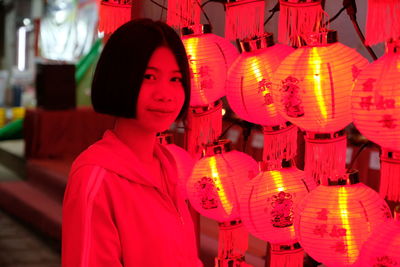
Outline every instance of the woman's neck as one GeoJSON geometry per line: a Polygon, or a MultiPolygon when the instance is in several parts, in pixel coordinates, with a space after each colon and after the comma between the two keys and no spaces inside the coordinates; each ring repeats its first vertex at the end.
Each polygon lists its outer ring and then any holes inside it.
{"type": "Polygon", "coordinates": [[[156,140],[156,133],[147,130],[140,125],[138,125],[136,120],[132,119],[122,118],[117,118],[113,131],[120,140],[132,150],[140,161],[145,164],[151,164],[154,162],[154,158],[153,153],[156,140]]]}

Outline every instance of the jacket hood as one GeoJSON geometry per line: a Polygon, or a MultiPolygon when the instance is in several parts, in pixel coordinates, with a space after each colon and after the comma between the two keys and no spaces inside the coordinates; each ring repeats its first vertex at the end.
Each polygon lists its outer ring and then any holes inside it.
{"type": "MultiPolygon", "coordinates": [[[[118,138],[112,130],[107,130],[104,134],[102,139],[92,145],[78,156],[72,165],[71,170],[71,174],[83,166],[94,165],[100,166],[107,170],[127,179],[139,184],[161,188],[160,180],[151,175],[151,173],[145,168],[144,168],[133,151],[120,140],[118,138]]],[[[177,173],[175,160],[169,151],[157,142],[154,149],[154,154],[160,161],[162,169],[165,173],[165,177],[168,177],[170,183],[176,186],[177,180],[177,173]]]]}

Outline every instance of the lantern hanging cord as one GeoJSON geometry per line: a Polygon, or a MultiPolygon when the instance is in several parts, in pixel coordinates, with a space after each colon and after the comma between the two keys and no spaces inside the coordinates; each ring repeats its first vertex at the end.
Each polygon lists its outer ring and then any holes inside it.
{"type": "Polygon", "coordinates": [[[368,141],[362,145],[358,150],[357,152],[353,157],[350,163],[348,169],[347,167],[347,172],[351,172],[349,171],[352,170],[354,164],[363,150],[370,144],[373,142],[370,141],[368,141]]]}
{"type": "Polygon", "coordinates": [[[213,29],[212,24],[207,14],[203,8],[203,6],[200,2],[200,0],[197,0],[197,4],[198,4],[208,23],[211,27],[212,30],[212,27],[213,29]]]}
{"type": "Polygon", "coordinates": [[[268,11],[273,13],[265,20],[264,25],[265,26],[272,18],[275,14],[276,12],[280,11],[280,6],[279,1],[278,1],[275,6],[271,9],[268,11]]]}
{"type": "Polygon", "coordinates": [[[365,38],[361,30],[357,21],[356,16],[357,8],[355,0],[343,0],[343,6],[347,8],[346,9],[347,13],[350,18],[357,33],[363,45],[366,49],[375,62],[376,59],[377,61],[377,57],[371,47],[365,44],[365,38]]]}

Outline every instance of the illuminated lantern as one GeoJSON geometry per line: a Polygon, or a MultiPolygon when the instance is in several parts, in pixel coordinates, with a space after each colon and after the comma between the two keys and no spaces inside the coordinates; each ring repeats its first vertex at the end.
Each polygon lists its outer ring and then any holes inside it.
{"type": "Polygon", "coordinates": [[[188,57],[192,80],[191,84],[192,88],[190,106],[206,106],[216,101],[225,95],[225,90],[227,71],[232,63],[238,55],[238,51],[228,40],[211,33],[211,29],[210,25],[198,25],[196,26],[184,28],[182,40],[186,49],[188,57]]]}
{"type": "Polygon", "coordinates": [[[334,179],[328,179],[327,183],[323,183],[308,194],[295,209],[295,225],[296,235],[301,245],[308,254],[316,260],[323,263],[327,266],[348,266],[354,263],[358,258],[361,247],[373,231],[380,228],[384,222],[387,222],[391,217],[390,211],[385,201],[375,191],[361,183],[358,182],[358,172],[351,172],[353,173],[334,179]]]}
{"type": "Polygon", "coordinates": [[[271,170],[270,166],[267,161],[260,164],[261,172],[246,184],[240,196],[240,211],[241,217],[248,231],[255,236],[270,243],[272,247],[271,256],[271,267],[289,266],[282,263],[282,258],[286,261],[290,261],[290,266],[303,266],[303,249],[298,245],[293,224],[295,215],[294,208],[307,193],[316,186],[314,180],[306,181],[304,172],[296,168],[291,161],[286,161],[283,168],[271,170]],[[290,251],[285,250],[289,247],[290,251]],[[276,256],[283,255],[283,257],[276,256]],[[284,249],[281,249],[282,245],[284,249]]]}
{"type": "Polygon", "coordinates": [[[342,130],[351,122],[351,91],[352,85],[360,70],[369,62],[354,50],[337,42],[337,36],[335,31],[324,32],[306,35],[301,39],[304,45],[296,50],[284,59],[274,74],[272,90],[274,102],[279,112],[288,120],[307,132],[306,141],[306,161],[305,168],[307,175],[314,177],[318,181],[322,177],[331,177],[344,174],[345,170],[346,139],[342,130]]]}
{"type": "Polygon", "coordinates": [[[219,138],[222,130],[222,103],[219,99],[225,95],[225,91],[227,71],[231,64],[237,57],[238,53],[235,47],[225,39],[211,33],[211,29],[210,25],[197,25],[183,28],[183,36],[182,40],[185,46],[188,57],[191,74],[191,101],[187,119],[188,125],[185,137],[186,148],[195,159],[200,158],[202,146],[219,138]]]}
{"type": "Polygon", "coordinates": [[[357,80],[353,90],[352,103],[352,114],[355,125],[366,138],[378,144],[382,147],[381,160],[381,185],[380,192],[390,200],[396,201],[400,201],[400,67],[400,40],[394,42],[388,43],[386,54],[376,61],[372,63],[361,72],[357,80]]]}
{"type": "Polygon", "coordinates": [[[268,161],[275,160],[279,165],[283,159],[289,159],[293,157],[296,152],[297,128],[293,126],[287,125],[287,121],[277,111],[270,91],[272,74],[284,58],[295,49],[288,46],[278,44],[274,45],[272,34],[264,34],[262,37],[247,39],[240,41],[240,47],[242,52],[232,65],[228,72],[228,77],[226,95],[230,106],[237,115],[244,120],[264,126],[264,153],[263,160],[268,161]]]}
{"type": "Polygon", "coordinates": [[[100,32],[104,32],[105,34],[109,34],[114,32],[117,28],[121,26],[125,23],[131,20],[131,16],[132,2],[134,1],[107,1],[103,0],[100,2],[99,17],[99,24],[98,28],[100,32]]]}
{"type": "Polygon", "coordinates": [[[193,207],[200,213],[205,216],[220,222],[224,222],[234,220],[240,218],[238,207],[238,193],[248,181],[258,173],[258,167],[256,162],[253,158],[246,154],[235,150],[231,150],[231,143],[228,139],[213,144],[207,145],[205,149],[205,156],[196,162],[191,176],[188,181],[187,188],[189,199],[193,207]]]}
{"type": "Polygon", "coordinates": [[[279,125],[287,121],[278,112],[275,107],[270,90],[273,71],[277,68],[283,59],[289,54],[295,50],[289,46],[278,44],[274,45],[272,34],[266,34],[256,39],[247,39],[240,42],[242,52],[229,69],[226,93],[227,99],[233,111],[241,118],[250,122],[262,125],[279,125]]]}
{"type": "Polygon", "coordinates": [[[258,169],[256,161],[245,153],[239,152],[231,149],[231,142],[228,140],[222,140],[211,144],[206,145],[204,155],[201,159],[196,162],[191,176],[187,184],[187,192],[191,205],[202,215],[218,221],[220,230],[218,256],[217,260],[222,261],[229,259],[240,262],[244,260],[244,254],[247,248],[247,235],[240,220],[238,197],[241,190],[247,182],[258,173],[258,169]]]}
{"type": "Polygon", "coordinates": [[[178,180],[178,184],[177,186],[183,196],[187,199],[186,184],[192,172],[195,161],[193,157],[184,149],[172,143],[173,138],[172,134],[168,133],[163,133],[156,137],[159,143],[163,145],[173,156],[176,163],[177,168],[178,180]]]}
{"type": "Polygon", "coordinates": [[[400,266],[400,206],[397,206],[395,213],[394,220],[384,224],[373,232],[370,237],[365,243],[360,253],[359,259],[357,262],[356,266],[365,267],[375,267],[377,266],[394,267],[400,266]]]}

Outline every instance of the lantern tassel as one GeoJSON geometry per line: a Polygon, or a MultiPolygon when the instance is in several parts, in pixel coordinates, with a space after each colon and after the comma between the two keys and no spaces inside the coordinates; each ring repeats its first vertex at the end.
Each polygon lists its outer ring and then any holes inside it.
{"type": "Polygon", "coordinates": [[[294,158],[296,154],[297,148],[297,126],[291,125],[283,129],[272,131],[271,132],[270,127],[264,127],[264,140],[263,161],[271,163],[275,165],[276,164],[277,168],[281,166],[282,160],[289,160],[294,158]]]}
{"type": "Polygon", "coordinates": [[[319,33],[324,27],[324,20],[328,15],[322,8],[320,0],[314,1],[309,0],[305,2],[298,0],[292,1],[284,0],[280,0],[279,32],[278,37],[279,42],[283,44],[289,44],[298,47],[300,46],[298,37],[301,35],[311,33],[319,33]]]}
{"type": "Polygon", "coordinates": [[[245,254],[248,247],[248,233],[243,224],[240,220],[223,223],[219,223],[219,235],[218,256],[215,260],[215,266],[221,267],[236,266],[242,266],[245,261],[245,254]]]}
{"type": "Polygon", "coordinates": [[[400,159],[390,158],[387,157],[387,153],[383,152],[381,156],[381,170],[380,189],[380,193],[382,197],[386,197],[389,201],[400,202],[400,159]]]}
{"type": "Polygon", "coordinates": [[[132,4],[121,4],[101,1],[99,12],[99,24],[98,28],[100,32],[104,32],[106,34],[112,33],[119,27],[125,23],[131,20],[131,12],[132,4]]]}
{"type": "Polygon", "coordinates": [[[200,9],[199,0],[168,0],[167,24],[180,30],[183,26],[184,27],[201,23],[200,22],[200,9]]]}
{"type": "Polygon", "coordinates": [[[372,45],[376,44],[380,42],[385,42],[391,39],[396,39],[400,37],[400,0],[368,0],[368,9],[366,27],[366,38],[365,43],[368,45],[372,45]]]}
{"type": "Polygon", "coordinates": [[[225,36],[228,40],[232,40],[250,38],[264,34],[264,25],[263,25],[265,5],[263,0],[244,0],[242,1],[232,2],[226,4],[226,17],[225,32],[225,36]]]}
{"type": "Polygon", "coordinates": [[[187,128],[185,138],[185,146],[187,150],[195,159],[199,159],[201,155],[203,145],[213,141],[217,140],[222,131],[222,103],[220,100],[209,106],[201,107],[190,107],[187,118],[187,128]]]}
{"type": "Polygon", "coordinates": [[[271,250],[270,267],[301,267],[303,266],[304,256],[304,252],[303,248],[300,247],[298,243],[294,243],[296,244],[285,245],[279,244],[271,244],[271,250]]]}
{"type": "Polygon", "coordinates": [[[328,179],[334,180],[342,176],[346,173],[345,169],[346,159],[346,136],[343,130],[333,134],[312,134],[308,133],[305,139],[306,143],[305,160],[305,168],[306,176],[312,177],[318,185],[320,183],[325,185],[329,185],[328,179]],[[337,133],[344,134],[341,136],[336,136],[337,133]]]}

